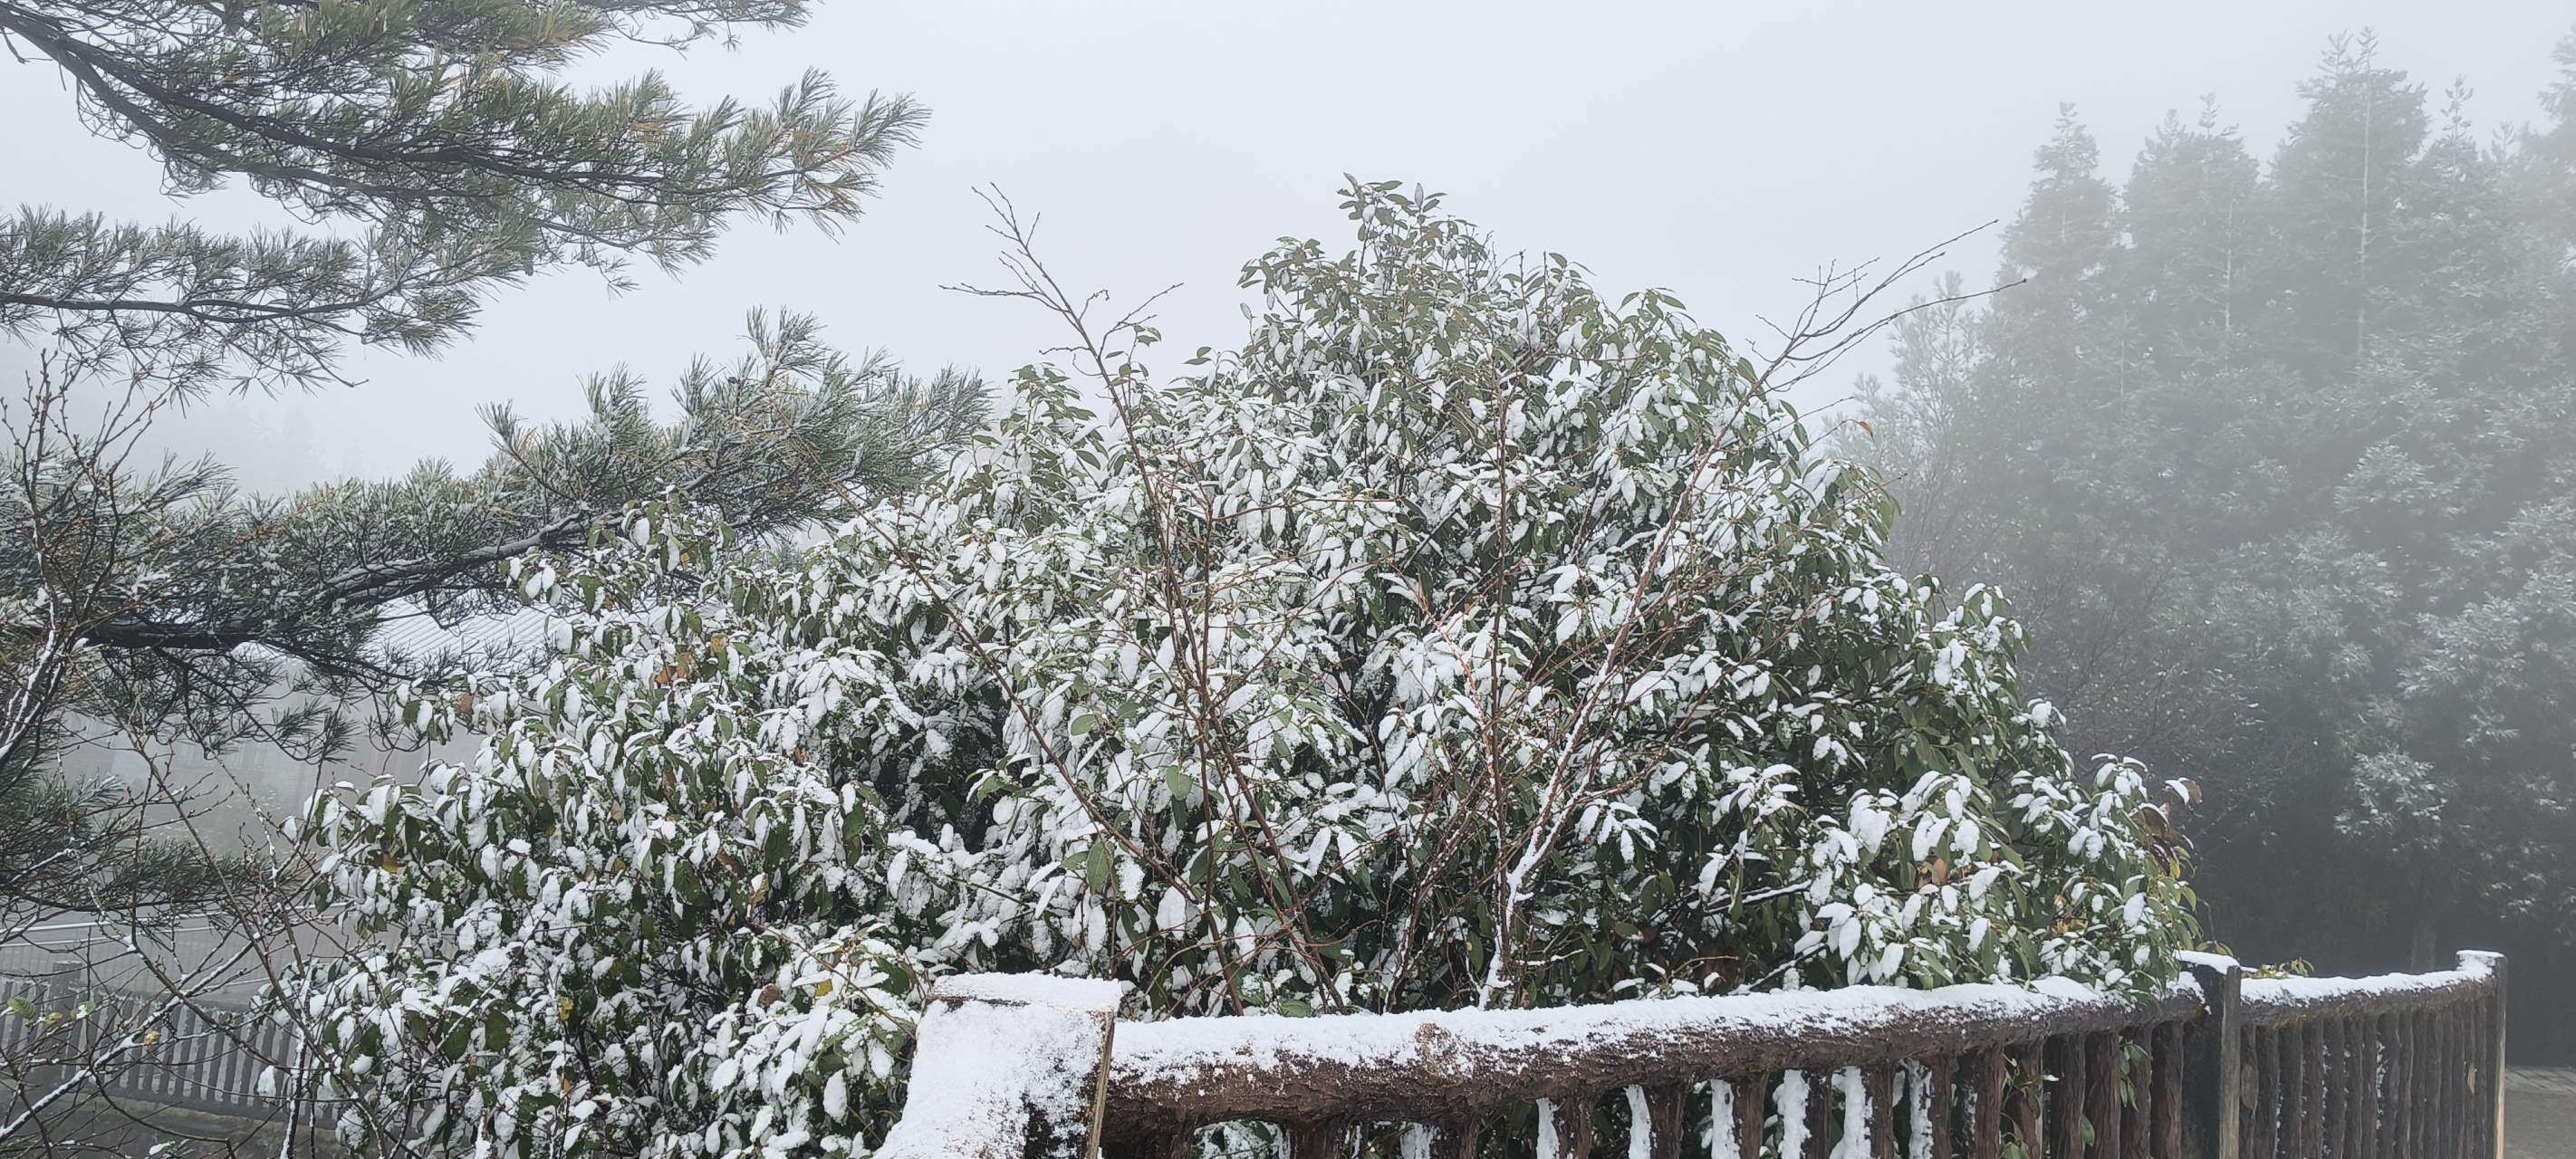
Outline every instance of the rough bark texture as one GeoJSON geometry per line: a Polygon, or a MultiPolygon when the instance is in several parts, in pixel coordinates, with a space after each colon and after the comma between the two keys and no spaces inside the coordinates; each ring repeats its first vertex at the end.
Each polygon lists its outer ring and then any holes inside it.
{"type": "Polygon", "coordinates": [[[2008,987],[1966,986],[1930,991],[1827,991],[1734,998],[1687,998],[1539,1011],[1467,1011],[1435,1014],[1239,1020],[1240,1038],[1219,1042],[1198,1018],[1134,1025],[1122,1031],[1112,1062],[1108,1116],[1110,1137],[1124,1138],[1237,1119],[1276,1121],[1332,1115],[1417,1123],[1449,1116],[1460,1105],[1491,1107],[1609,1087],[1658,1084],[1688,1077],[1799,1070],[1828,1075],[1841,1067],[1959,1052],[1979,1045],[2121,1029],[2129,1024],[2187,1017],[2201,1006],[2198,991],[2186,984],[2145,1005],[2098,995],[2053,997],[2008,987]],[[1654,1006],[1651,1018],[1637,1018],[1639,1005],[1654,1006]]]}

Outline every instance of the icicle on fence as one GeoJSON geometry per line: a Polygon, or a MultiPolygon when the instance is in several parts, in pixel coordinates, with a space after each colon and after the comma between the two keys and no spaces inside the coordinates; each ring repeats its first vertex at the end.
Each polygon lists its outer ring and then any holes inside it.
{"type": "Polygon", "coordinates": [[[80,1094],[102,1093],[120,1100],[181,1107],[234,1116],[262,1116],[284,1105],[299,1085],[286,1074],[300,1057],[295,1028],[242,1011],[140,995],[95,991],[73,979],[0,977],[0,999],[10,1006],[0,1017],[0,1058],[8,1064],[7,1085],[16,1086],[18,1108],[68,1083],[80,1094]]]}
{"type": "Polygon", "coordinates": [[[1410,1159],[1474,1159],[1477,1155],[1591,1159],[1598,1117],[1626,1127],[1626,1159],[2456,1159],[2500,1157],[2505,971],[2502,956],[2467,951],[2454,971],[2360,979],[2246,979],[2233,960],[2195,955],[2189,977],[2149,1002],[2114,999],[2067,982],[1913,990],[1886,988],[1636,1001],[1549,1010],[1289,1018],[1204,1018],[1117,1024],[1115,989],[1068,992],[1057,979],[943,982],[922,1025],[909,1104],[877,1159],[1184,1159],[1206,1130],[1258,1124],[1233,1138],[1274,1138],[1289,1159],[1350,1159],[1361,1151],[1410,1159]],[[1037,1041],[994,1039],[991,1028],[1054,1026],[1069,1048],[1044,1065],[994,1066],[991,1060],[1037,1041]]]}

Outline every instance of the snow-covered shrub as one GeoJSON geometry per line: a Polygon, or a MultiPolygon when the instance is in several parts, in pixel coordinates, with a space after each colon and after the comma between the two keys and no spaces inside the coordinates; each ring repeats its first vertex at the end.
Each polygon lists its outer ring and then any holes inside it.
{"type": "Polygon", "coordinates": [[[1566,261],[1504,262],[1430,200],[1356,188],[1357,253],[1292,244],[1246,268],[1268,306],[1239,353],[1201,356],[1178,382],[1154,381],[1120,349],[1145,331],[1078,334],[1104,415],[1057,369],[1021,371],[1007,416],[929,492],[875,505],[813,549],[751,554],[670,503],[582,564],[530,567],[524,582],[566,625],[544,671],[423,697],[417,723],[492,737],[474,763],[316,805],[333,900],[381,949],[287,989],[304,1014],[330,1027],[344,1084],[387,1123],[411,1099],[445,1107],[424,1129],[507,1153],[851,1153],[882,1126],[913,978],[947,971],[1041,969],[1134,981],[1143,1015],[1561,1003],[1670,992],[2067,975],[2119,988],[2165,980],[2192,927],[2138,767],[2079,771],[2052,738],[2050,710],[2014,694],[2015,625],[1979,590],[1937,613],[1933,589],[1882,565],[1888,508],[1856,469],[1813,454],[1795,415],[1758,386],[1753,368],[1659,293],[1604,301],[1566,261]]]}

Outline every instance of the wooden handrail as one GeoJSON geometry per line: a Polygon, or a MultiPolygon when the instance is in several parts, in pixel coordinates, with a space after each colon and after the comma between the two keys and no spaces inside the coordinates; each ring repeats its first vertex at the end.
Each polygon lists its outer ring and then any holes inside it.
{"type": "Polygon", "coordinates": [[[1044,1091],[1012,1093],[995,1067],[965,1078],[954,1060],[992,1057],[997,1027],[1018,1027],[1010,1043],[1033,1044],[1029,997],[990,977],[941,981],[922,1024],[909,1104],[885,1149],[893,1159],[1086,1159],[1103,1147],[1116,1159],[1184,1159],[1197,1129],[1235,1121],[1270,1123],[1296,1159],[1345,1159],[1362,1127],[1406,1123],[1432,1159],[1467,1159],[1498,1111],[1536,1102],[1541,1159],[1587,1159],[1598,1100],[1624,1091],[1633,1156],[1682,1159],[1694,1138],[1715,1139],[1717,1156],[1823,1159],[1844,1122],[1873,1158],[1996,1159],[2013,1143],[2030,1159],[2500,1159],[2504,959],[2467,951],[2452,971],[2358,979],[2248,979],[2232,959],[2193,954],[2185,978],[2146,999],[2107,995],[2064,980],[1917,990],[1882,987],[1633,1001],[1543,1010],[1114,1021],[1115,995],[1060,1000],[1050,1009],[1098,1032],[1059,1048],[1044,1091]],[[1082,1131],[1041,1123],[1019,1109],[1061,1102],[1077,1091],[1097,1091],[1082,1131]],[[971,1012],[997,1002],[1013,1012],[979,1021],[971,1012]]]}
{"type": "Polygon", "coordinates": [[[1125,1025],[1112,1055],[1107,1114],[1110,1140],[1122,1141],[1225,1121],[1330,1118],[1431,1122],[1465,1106],[1553,1098],[1674,1080],[1789,1070],[1823,1070],[1967,1051],[1977,1046],[2098,1032],[2189,1017],[2202,1007],[2197,987],[2186,980],[2147,1003],[2109,997],[2061,979],[2032,988],[1976,984],[1923,990],[1886,987],[1643,1000],[1552,1009],[1278,1018],[1194,1018],[1125,1025]]]}
{"type": "Polygon", "coordinates": [[[2332,978],[2250,978],[2244,982],[2241,1003],[2248,1025],[2273,1025],[2305,1019],[2398,1013],[2446,1006],[2477,995],[2500,979],[2503,955],[2478,951],[2462,951],[2456,969],[2422,974],[2388,974],[2356,979],[2332,978]]]}

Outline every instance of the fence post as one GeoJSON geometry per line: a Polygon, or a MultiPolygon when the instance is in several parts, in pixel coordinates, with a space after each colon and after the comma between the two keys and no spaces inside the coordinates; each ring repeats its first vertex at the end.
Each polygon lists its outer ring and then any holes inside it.
{"type": "Polygon", "coordinates": [[[2231,957],[2189,952],[2180,957],[2201,989],[2206,1010],[2196,1026],[2186,1028],[2186,1058],[2184,1092],[2184,1154],[2192,1159],[2239,1159],[2240,1042],[2242,966],[2231,957]]]}
{"type": "Polygon", "coordinates": [[[2488,1159],[2505,1159],[2504,1107],[2506,1076],[2506,1031],[2508,964],[2505,954],[2484,951],[2459,951],[2458,959],[2461,969],[2485,968],[2492,976],[2490,1006],[2488,1011],[2489,1041],[2483,1044],[2477,1077],[2486,1083],[2478,1110],[2485,1136],[2483,1149],[2489,1153],[2488,1159]]]}
{"type": "Polygon", "coordinates": [[[957,975],[936,982],[915,1032],[915,1047],[903,1113],[878,1151],[879,1159],[1092,1159],[1098,1152],[1112,1034],[1125,984],[1028,974],[957,975]]]}

